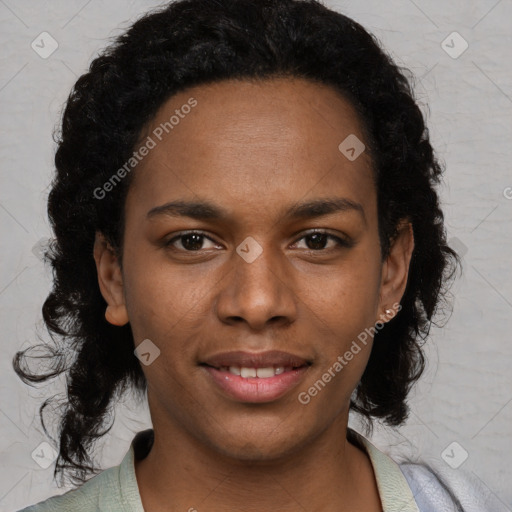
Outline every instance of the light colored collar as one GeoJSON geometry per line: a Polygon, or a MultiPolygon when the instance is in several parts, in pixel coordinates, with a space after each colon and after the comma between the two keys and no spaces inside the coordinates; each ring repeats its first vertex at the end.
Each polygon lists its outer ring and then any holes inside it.
{"type": "Polygon", "coordinates": [[[349,427],[348,434],[359,446],[365,450],[369,457],[373,468],[384,512],[420,512],[408,483],[399,466],[394,460],[374,446],[372,443],[359,433],[349,427]]]}

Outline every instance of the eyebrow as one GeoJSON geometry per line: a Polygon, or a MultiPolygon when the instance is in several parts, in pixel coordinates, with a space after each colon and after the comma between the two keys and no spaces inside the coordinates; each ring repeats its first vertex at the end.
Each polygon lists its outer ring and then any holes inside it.
{"type": "MultiPolygon", "coordinates": [[[[363,206],[359,203],[347,198],[334,197],[336,198],[328,198],[316,199],[294,205],[287,210],[284,214],[284,219],[290,220],[299,219],[309,219],[339,212],[352,211],[358,212],[366,225],[367,222],[363,206]]],[[[147,214],[147,218],[150,219],[160,215],[165,215],[175,217],[188,217],[199,220],[221,220],[230,218],[229,212],[224,208],[207,201],[189,201],[177,200],[152,208],[147,214]]]]}

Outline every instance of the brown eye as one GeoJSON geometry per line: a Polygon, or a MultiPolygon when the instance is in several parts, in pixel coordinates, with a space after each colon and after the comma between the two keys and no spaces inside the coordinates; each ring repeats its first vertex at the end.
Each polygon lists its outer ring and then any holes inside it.
{"type": "Polygon", "coordinates": [[[169,246],[178,250],[183,250],[187,252],[196,252],[204,249],[203,244],[205,239],[210,240],[213,244],[213,241],[203,233],[199,232],[190,232],[186,233],[182,233],[174,237],[164,245],[169,246]],[[175,244],[176,241],[180,241],[182,247],[176,247],[175,244]]]}
{"type": "Polygon", "coordinates": [[[349,241],[336,236],[332,235],[327,232],[323,231],[315,231],[304,236],[299,240],[307,240],[305,248],[309,250],[316,251],[322,251],[336,248],[337,247],[351,247],[353,244],[349,241]],[[334,241],[335,245],[334,247],[325,247],[329,240],[334,241]]]}

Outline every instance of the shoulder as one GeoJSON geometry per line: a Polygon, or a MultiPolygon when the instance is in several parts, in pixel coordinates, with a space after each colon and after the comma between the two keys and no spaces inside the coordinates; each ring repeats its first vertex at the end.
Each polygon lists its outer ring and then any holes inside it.
{"type": "Polygon", "coordinates": [[[463,511],[457,499],[446,486],[438,477],[433,469],[424,464],[412,463],[404,463],[399,465],[400,469],[404,475],[413,493],[415,499],[421,511],[427,511],[434,510],[436,506],[439,510],[452,511],[463,511]]]}
{"type": "Polygon", "coordinates": [[[98,510],[110,510],[110,508],[105,509],[102,505],[107,497],[111,498],[119,494],[119,465],[108,469],[96,475],[79,487],[68,491],[60,495],[51,497],[43,501],[20,510],[19,512],[63,512],[67,511],[80,512],[90,512],[98,510]]]}
{"type": "Polygon", "coordinates": [[[147,430],[137,433],[123,459],[119,465],[109,468],[94,476],[79,487],[58,496],[54,496],[17,512],[100,512],[117,512],[121,509],[127,512],[144,512],[136,478],[134,463],[135,458],[143,458],[149,451],[154,438],[152,428],[147,430]]]}
{"type": "Polygon", "coordinates": [[[497,498],[493,493],[488,490],[478,478],[467,471],[460,469],[453,469],[434,464],[406,462],[399,464],[400,469],[406,478],[421,512],[426,512],[442,510],[448,512],[504,512],[508,510],[497,498]]]}

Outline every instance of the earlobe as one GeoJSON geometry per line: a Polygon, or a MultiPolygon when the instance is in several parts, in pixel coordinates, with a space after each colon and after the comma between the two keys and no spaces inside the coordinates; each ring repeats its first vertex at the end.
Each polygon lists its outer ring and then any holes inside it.
{"type": "Polygon", "coordinates": [[[128,317],[125,305],[116,306],[108,305],[105,312],[105,317],[108,322],[114,325],[121,326],[127,324],[129,320],[128,317]]]}
{"type": "Polygon", "coordinates": [[[387,258],[382,267],[382,273],[379,308],[383,312],[392,305],[400,302],[406,288],[411,260],[414,247],[414,238],[412,224],[407,221],[402,221],[398,228],[398,233],[392,244],[387,258]]]}
{"type": "Polygon", "coordinates": [[[105,312],[105,317],[108,322],[114,325],[122,326],[129,322],[125,302],[123,281],[121,269],[115,252],[102,233],[97,231],[94,246],[94,257],[96,265],[98,277],[98,281],[101,293],[108,305],[105,312]]]}

